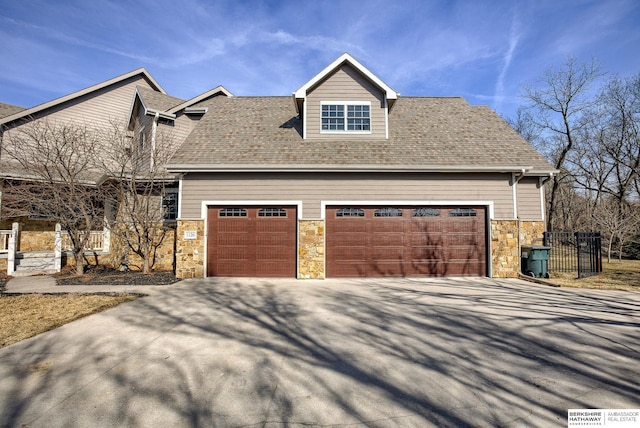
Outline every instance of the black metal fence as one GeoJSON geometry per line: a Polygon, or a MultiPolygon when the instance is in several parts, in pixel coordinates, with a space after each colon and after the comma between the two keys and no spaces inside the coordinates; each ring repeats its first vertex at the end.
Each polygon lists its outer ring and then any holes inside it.
{"type": "Polygon", "coordinates": [[[550,273],[557,272],[564,272],[568,273],[577,272],[578,278],[582,278],[599,274],[602,270],[601,245],[601,237],[599,232],[544,232],[544,245],[551,247],[550,254],[550,258],[548,262],[548,269],[550,273]]]}

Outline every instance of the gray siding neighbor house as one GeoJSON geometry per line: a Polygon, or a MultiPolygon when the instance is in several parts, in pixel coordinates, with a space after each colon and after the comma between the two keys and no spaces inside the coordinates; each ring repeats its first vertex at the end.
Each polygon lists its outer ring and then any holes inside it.
{"type": "MultiPolygon", "coordinates": [[[[472,106],[460,97],[417,97],[400,95],[346,52],[289,96],[234,96],[220,86],[187,101],[168,96],[158,85],[137,85],[119,103],[128,107],[130,132],[155,132],[170,130],[175,142],[174,153],[165,170],[175,181],[177,209],[175,216],[174,267],[177,277],[240,276],[314,278],[398,276],[468,276],[517,277],[520,245],[541,243],[544,226],[544,184],[555,172],[549,163],[487,106],[472,106]]],[[[113,109],[109,103],[101,104],[105,113],[113,109]]],[[[14,119],[22,114],[10,106],[14,119]]]]}

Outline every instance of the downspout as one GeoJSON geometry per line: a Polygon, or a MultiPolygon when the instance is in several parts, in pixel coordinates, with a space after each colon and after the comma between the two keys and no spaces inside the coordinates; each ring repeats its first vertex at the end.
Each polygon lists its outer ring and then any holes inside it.
{"type": "Polygon", "coordinates": [[[544,185],[552,178],[554,174],[549,172],[549,176],[544,179],[542,178],[544,177],[539,177],[540,200],[541,202],[541,216],[543,219],[545,232],[547,229],[547,219],[545,215],[545,203],[546,205],[545,198],[544,185]]]}
{"type": "Polygon", "coordinates": [[[513,190],[512,188],[513,200],[513,210],[514,218],[517,223],[517,245],[518,257],[517,255],[518,263],[518,275],[522,270],[520,253],[521,243],[521,224],[517,208],[517,183],[525,176],[526,170],[522,168],[520,174],[518,175],[514,172],[512,172],[512,182],[513,190]]]}
{"type": "Polygon", "coordinates": [[[151,145],[152,145],[151,149],[150,166],[150,171],[152,171],[155,167],[155,161],[156,143],[156,139],[157,125],[160,113],[156,112],[154,116],[154,118],[152,126],[151,145]]]}

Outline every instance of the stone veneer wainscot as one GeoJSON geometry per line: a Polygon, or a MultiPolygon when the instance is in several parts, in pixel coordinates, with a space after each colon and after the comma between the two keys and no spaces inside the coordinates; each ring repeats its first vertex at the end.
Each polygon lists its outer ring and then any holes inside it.
{"type": "Polygon", "coordinates": [[[491,221],[491,250],[492,276],[498,278],[518,278],[520,263],[520,245],[542,245],[543,241],[544,226],[544,222],[540,221],[495,220],[491,221]],[[518,228],[520,232],[518,235],[518,228]]]}
{"type": "Polygon", "coordinates": [[[324,220],[299,220],[298,225],[298,279],[325,279],[325,234],[324,236],[325,227],[324,220]]]}
{"type": "Polygon", "coordinates": [[[205,262],[204,257],[205,251],[204,220],[177,220],[176,245],[176,277],[181,279],[194,278],[200,278],[204,277],[204,270],[205,262]],[[185,239],[185,232],[196,232],[196,239],[185,239]]]}

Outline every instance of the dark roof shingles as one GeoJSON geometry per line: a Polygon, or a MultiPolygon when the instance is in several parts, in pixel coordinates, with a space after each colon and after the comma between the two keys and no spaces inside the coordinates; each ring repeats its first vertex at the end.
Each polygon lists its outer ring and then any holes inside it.
{"type": "Polygon", "coordinates": [[[290,97],[217,97],[209,102],[209,110],[174,155],[169,164],[199,166],[290,166],[343,166],[418,167],[422,166],[449,167],[495,167],[532,166],[536,169],[547,170],[551,168],[545,159],[527,143],[487,106],[470,106],[463,98],[403,97],[398,100],[389,115],[389,139],[333,140],[303,140],[302,126],[290,97]]]}

